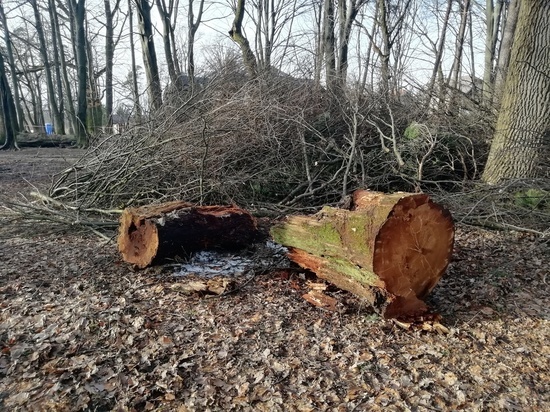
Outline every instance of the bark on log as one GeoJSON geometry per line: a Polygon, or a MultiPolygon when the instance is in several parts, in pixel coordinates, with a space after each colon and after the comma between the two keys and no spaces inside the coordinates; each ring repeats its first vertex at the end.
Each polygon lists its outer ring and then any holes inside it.
{"type": "Polygon", "coordinates": [[[196,206],[185,202],[177,201],[156,205],[125,209],[121,217],[118,238],[118,248],[122,255],[124,261],[142,268],[165,259],[184,255],[190,252],[205,249],[236,249],[247,245],[254,241],[258,233],[255,219],[246,211],[234,206],[196,206]]]}
{"type": "Polygon", "coordinates": [[[343,289],[365,298],[386,317],[416,316],[427,311],[427,307],[422,300],[435,286],[446,269],[451,257],[454,240],[454,226],[450,213],[442,207],[431,201],[427,195],[402,193],[388,194],[361,190],[354,193],[352,210],[348,210],[326,207],[316,214],[309,216],[291,216],[283,223],[271,228],[273,240],[290,248],[289,258],[303,267],[343,289]]]}

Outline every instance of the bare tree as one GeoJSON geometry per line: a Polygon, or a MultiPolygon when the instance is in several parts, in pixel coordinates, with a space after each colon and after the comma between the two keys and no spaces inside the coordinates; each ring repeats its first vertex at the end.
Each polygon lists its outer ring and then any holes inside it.
{"type": "Polygon", "coordinates": [[[59,19],[59,14],[58,9],[64,10],[68,19],[71,13],[66,9],[64,5],[58,4],[56,8],[55,0],[49,0],[49,8],[51,15],[52,25],[55,29],[55,34],[57,39],[58,51],[60,57],[59,59],[59,63],[64,91],[63,95],[65,100],[65,104],[68,109],[68,111],[70,122],[70,133],[74,133],[77,129],[77,120],[72,91],[71,82],[67,66],[67,59],[65,55],[65,47],[63,41],[59,19]]]}
{"type": "MultiPolygon", "coordinates": [[[[444,16],[441,24],[441,28],[439,32],[439,37],[436,45],[434,44],[435,59],[434,64],[427,89],[427,98],[426,107],[430,106],[434,93],[435,85],[437,77],[441,70],[442,59],[444,54],[446,37],[451,13],[454,0],[447,0],[444,16]]],[[[440,85],[440,89],[442,89],[443,85],[440,85]]]]}
{"type": "Polygon", "coordinates": [[[116,0],[114,7],[111,7],[111,0],[104,0],[105,16],[105,30],[106,28],[105,45],[105,94],[106,125],[109,129],[112,125],[113,103],[113,64],[115,47],[114,36],[114,26],[113,22],[114,16],[118,11],[120,4],[120,0],[116,0]]]}
{"type": "MultiPolygon", "coordinates": [[[[163,29],[162,38],[163,36],[163,43],[167,67],[170,79],[170,80],[174,86],[178,83],[178,77],[181,71],[179,67],[179,63],[177,58],[176,47],[175,43],[173,41],[175,28],[172,22],[172,18],[177,12],[177,8],[179,0],[168,0],[168,4],[165,0],[156,0],[156,5],[162,21],[163,29]]],[[[192,0],[191,2],[190,14],[192,12],[192,0]]]]}
{"type": "Polygon", "coordinates": [[[132,0],[128,0],[128,5],[129,27],[130,27],[129,34],[130,43],[131,61],[131,86],[133,98],[134,110],[136,117],[137,124],[141,122],[142,114],[142,110],[140,102],[140,97],[138,88],[137,77],[137,68],[135,55],[134,40],[133,13],[132,4],[132,0]]]}
{"type": "Polygon", "coordinates": [[[204,9],[204,0],[199,0],[199,5],[197,15],[195,20],[194,7],[194,0],[188,0],[188,36],[187,40],[188,44],[187,55],[187,73],[191,87],[194,87],[195,77],[195,61],[194,57],[195,43],[195,39],[197,31],[201,22],[204,9]]]}
{"type": "Polygon", "coordinates": [[[401,33],[405,26],[404,23],[407,15],[411,7],[412,0],[399,0],[395,2],[391,2],[387,0],[377,0],[378,3],[377,8],[378,13],[376,17],[377,29],[379,31],[381,39],[381,44],[377,44],[373,36],[370,38],[373,48],[380,60],[380,88],[383,93],[389,96],[398,94],[396,81],[392,80],[391,60],[392,50],[401,33]]]}
{"type": "Polygon", "coordinates": [[[234,11],[235,15],[231,29],[229,32],[230,37],[239,45],[242,53],[244,63],[250,77],[255,78],[258,74],[258,66],[256,58],[248,40],[244,35],[242,31],[242,25],[245,14],[245,0],[238,0],[234,11]]]}
{"type": "Polygon", "coordinates": [[[521,0],[510,0],[506,8],[506,16],[503,21],[503,33],[498,55],[498,62],[495,77],[495,86],[493,99],[496,106],[498,107],[510,60],[510,56],[520,8],[521,0]]]}
{"type": "Polygon", "coordinates": [[[4,58],[1,52],[0,55],[0,96],[1,116],[3,121],[5,141],[4,142],[0,149],[13,149],[17,148],[16,139],[16,135],[19,129],[17,119],[17,115],[14,101],[10,86],[6,75],[4,58]]]}
{"type": "Polygon", "coordinates": [[[17,114],[17,122],[19,131],[24,129],[24,115],[21,103],[21,99],[19,93],[19,85],[11,38],[11,34],[9,28],[2,1],[0,3],[0,21],[2,24],[4,31],[4,38],[6,45],[7,56],[10,69],[13,88],[13,92],[17,114]]]}
{"type": "Polygon", "coordinates": [[[324,0],[323,32],[323,44],[322,48],[325,62],[325,73],[327,88],[333,95],[337,88],[336,61],[336,48],[335,25],[335,19],[334,0],[324,0]]]}
{"type": "Polygon", "coordinates": [[[41,15],[38,7],[37,0],[30,0],[30,2],[34,12],[35,22],[35,27],[40,46],[40,52],[44,66],[46,77],[46,82],[48,93],[49,106],[52,114],[55,129],[56,133],[64,134],[64,122],[59,107],[56,96],[56,90],[54,86],[53,78],[51,70],[51,65],[45,38],[41,15]]]}
{"type": "Polygon", "coordinates": [[[484,60],[483,93],[483,100],[485,104],[490,104],[492,100],[494,82],[495,64],[497,56],[497,46],[498,36],[500,29],[502,13],[502,6],[503,0],[486,0],[486,34],[484,60]]]}
{"type": "MultiPolygon", "coordinates": [[[[459,80],[462,69],[462,60],[464,55],[464,51],[463,53],[467,25],[469,20],[469,16],[471,8],[471,0],[462,0],[460,3],[460,25],[456,39],[455,54],[452,67],[450,74],[450,80],[448,83],[452,90],[452,95],[454,98],[459,87],[459,80]]],[[[453,98],[449,106],[453,107],[453,98]]]]}
{"type": "Polygon", "coordinates": [[[135,0],[137,8],[138,24],[142,47],[145,70],[148,83],[148,92],[151,107],[156,110],[162,108],[162,92],[154,42],[153,26],[151,18],[151,5],[148,0],[135,0]]]}
{"type": "Polygon", "coordinates": [[[70,12],[74,27],[73,38],[76,54],[78,86],[77,91],[77,126],[76,131],[77,143],[80,147],[84,147],[88,146],[89,142],[87,130],[87,97],[88,75],[87,46],[85,28],[85,14],[86,16],[85,0],[69,0],[70,12]]]}
{"type": "Polygon", "coordinates": [[[338,41],[338,57],[336,65],[336,74],[342,85],[346,85],[348,65],[348,54],[353,25],[361,8],[368,0],[347,0],[347,1],[338,1],[339,32],[338,41]]]}

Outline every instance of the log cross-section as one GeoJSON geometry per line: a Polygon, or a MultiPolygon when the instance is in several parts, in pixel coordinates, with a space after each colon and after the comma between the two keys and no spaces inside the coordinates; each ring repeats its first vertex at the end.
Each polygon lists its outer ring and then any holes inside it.
{"type": "Polygon", "coordinates": [[[422,300],[435,286],[445,271],[451,258],[454,239],[454,225],[449,212],[439,205],[431,201],[427,195],[402,193],[388,194],[361,190],[354,193],[352,211],[328,207],[311,216],[291,216],[284,222],[272,228],[271,232],[275,241],[289,247],[289,258],[301,266],[310,270],[339,287],[363,297],[387,317],[414,316],[425,312],[428,308],[422,300]]]}
{"type": "Polygon", "coordinates": [[[191,252],[204,249],[236,249],[250,244],[255,240],[258,232],[255,219],[246,211],[235,206],[195,206],[186,202],[176,201],[162,204],[125,209],[121,217],[119,229],[118,247],[124,261],[143,268],[153,263],[177,256],[183,256],[191,252]]]}

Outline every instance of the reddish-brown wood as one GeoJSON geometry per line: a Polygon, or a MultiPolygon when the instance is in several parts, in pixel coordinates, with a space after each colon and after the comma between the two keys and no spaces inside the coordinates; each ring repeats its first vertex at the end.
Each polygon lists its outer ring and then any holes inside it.
{"type": "Polygon", "coordinates": [[[257,228],[255,219],[246,211],[235,206],[196,206],[186,202],[177,201],[156,205],[151,205],[138,208],[129,208],[124,210],[120,220],[118,243],[118,248],[122,255],[124,261],[143,268],[157,262],[178,256],[184,256],[190,252],[205,249],[230,249],[243,247],[254,241],[257,235],[257,228]]]}
{"type": "Polygon", "coordinates": [[[400,317],[424,313],[427,309],[423,299],[435,286],[445,271],[450,260],[454,241],[454,225],[449,212],[429,199],[428,195],[404,193],[386,194],[362,190],[354,193],[352,210],[346,210],[326,207],[313,216],[291,216],[283,223],[274,227],[271,232],[274,240],[290,248],[289,253],[290,259],[339,287],[365,298],[386,317],[400,317]]]}

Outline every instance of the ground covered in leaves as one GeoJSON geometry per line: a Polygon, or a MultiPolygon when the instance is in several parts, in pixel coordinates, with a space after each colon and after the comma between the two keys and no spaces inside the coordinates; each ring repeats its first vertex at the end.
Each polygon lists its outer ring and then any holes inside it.
{"type": "Polygon", "coordinates": [[[52,171],[61,169],[79,154],[75,149],[30,149],[0,155],[0,409],[61,411],[106,410],[216,411],[221,410],[285,411],[440,410],[504,410],[537,411],[550,410],[549,239],[513,232],[497,232],[458,226],[454,261],[428,301],[442,315],[449,334],[404,329],[394,322],[382,320],[354,296],[330,287],[325,292],[339,301],[334,312],[315,307],[301,297],[316,278],[284,266],[245,272],[236,277],[233,292],[216,295],[192,292],[186,286],[189,277],[175,277],[171,267],[135,271],[120,261],[115,245],[93,236],[70,233],[46,234],[38,224],[32,233],[24,223],[13,219],[8,204],[33,190],[31,183],[44,188],[52,171]]]}

